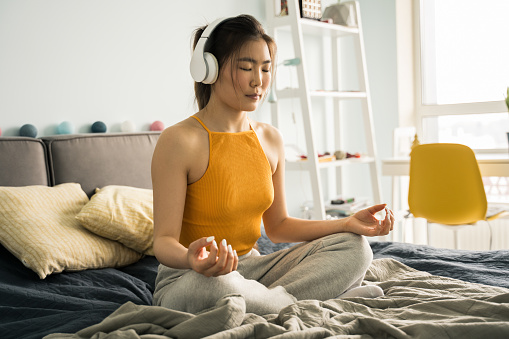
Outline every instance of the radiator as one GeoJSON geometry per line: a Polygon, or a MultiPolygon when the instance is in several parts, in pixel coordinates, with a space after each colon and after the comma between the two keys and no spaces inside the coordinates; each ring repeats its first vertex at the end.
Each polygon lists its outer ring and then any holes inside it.
{"type": "MultiPolygon", "coordinates": [[[[430,227],[430,235],[429,244],[434,247],[447,248],[454,248],[455,244],[454,239],[454,232],[458,232],[458,248],[466,250],[490,250],[490,228],[486,221],[480,221],[474,225],[454,226],[446,226],[435,224],[427,224],[425,219],[417,218],[408,218],[398,217],[393,233],[388,237],[380,237],[379,241],[394,241],[421,244],[427,244],[427,227],[430,227]]],[[[492,249],[509,249],[509,216],[490,221],[492,233],[492,249]]]]}

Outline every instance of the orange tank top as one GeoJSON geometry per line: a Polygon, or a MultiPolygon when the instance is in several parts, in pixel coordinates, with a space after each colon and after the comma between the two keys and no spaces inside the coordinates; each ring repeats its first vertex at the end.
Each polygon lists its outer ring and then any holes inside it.
{"type": "Polygon", "coordinates": [[[249,131],[236,133],[213,132],[208,129],[199,118],[193,116],[209,134],[209,158],[208,167],[204,175],[197,181],[188,185],[187,189],[182,228],[179,242],[187,248],[190,243],[202,237],[215,236],[216,241],[226,240],[239,255],[248,253],[261,235],[261,219],[263,214],[272,204],[274,195],[271,166],[252,127],[249,131]]]}

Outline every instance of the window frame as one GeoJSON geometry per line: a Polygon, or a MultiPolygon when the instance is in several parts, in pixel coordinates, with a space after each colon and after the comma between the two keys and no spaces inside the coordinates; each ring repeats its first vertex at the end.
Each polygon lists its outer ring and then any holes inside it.
{"type": "MultiPolygon", "coordinates": [[[[452,115],[483,114],[507,112],[508,110],[504,100],[453,104],[423,104],[422,85],[422,70],[423,66],[421,62],[421,32],[422,28],[421,17],[421,5],[424,0],[413,0],[413,13],[414,67],[415,109],[414,107],[415,117],[415,124],[418,136],[423,136],[423,120],[428,117],[432,117],[452,115]]],[[[507,149],[473,149],[477,153],[498,153],[507,152],[507,149]]]]}

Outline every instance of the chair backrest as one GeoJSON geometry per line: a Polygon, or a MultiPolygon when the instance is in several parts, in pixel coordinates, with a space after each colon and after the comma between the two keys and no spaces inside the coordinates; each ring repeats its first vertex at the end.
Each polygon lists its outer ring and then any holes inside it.
{"type": "Polygon", "coordinates": [[[481,175],[474,152],[468,146],[457,144],[438,143],[434,144],[424,144],[414,147],[411,153],[410,168],[410,176],[408,200],[410,211],[415,217],[422,217],[432,222],[450,225],[468,224],[485,219],[487,210],[487,202],[481,175]]]}

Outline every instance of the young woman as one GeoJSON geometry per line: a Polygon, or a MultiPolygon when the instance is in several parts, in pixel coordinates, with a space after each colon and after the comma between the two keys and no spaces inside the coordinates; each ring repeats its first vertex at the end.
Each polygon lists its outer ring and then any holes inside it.
{"type": "MultiPolygon", "coordinates": [[[[199,109],[196,114],[166,129],[160,136],[153,156],[152,171],[154,198],[154,251],[160,263],[153,304],[193,313],[212,307],[227,294],[241,294],[245,297],[247,311],[259,314],[278,313],[281,308],[302,299],[317,299],[322,300],[351,296],[374,297],[383,295],[383,291],[377,286],[359,286],[372,259],[372,253],[365,236],[387,235],[394,226],[394,214],[383,204],[372,206],[349,217],[337,220],[317,221],[297,219],[289,216],[286,207],[284,187],[285,161],[283,139],[279,132],[270,125],[250,120],[247,113],[254,111],[268,92],[275,63],[276,46],[257,20],[247,14],[223,20],[207,35],[206,50],[217,58],[219,69],[217,80],[206,80],[212,84],[195,82],[195,91],[199,109]],[[267,236],[274,242],[300,242],[297,246],[261,257],[253,247],[259,237],[262,217],[267,236]],[[380,221],[373,215],[386,208],[386,217],[380,221]]],[[[206,27],[196,30],[194,42],[195,50],[199,42],[206,27]]]]}

